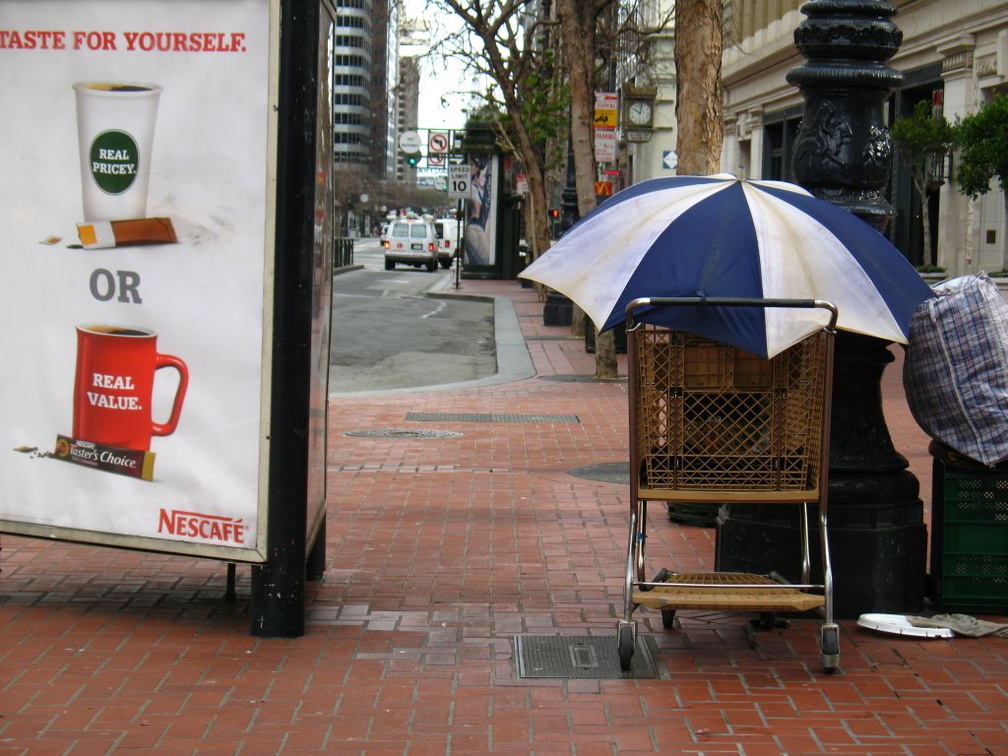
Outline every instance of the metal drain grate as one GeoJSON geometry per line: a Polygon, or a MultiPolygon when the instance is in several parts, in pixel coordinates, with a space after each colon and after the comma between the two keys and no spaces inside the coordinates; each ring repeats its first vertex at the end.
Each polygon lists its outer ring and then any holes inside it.
{"type": "Polygon", "coordinates": [[[514,636],[518,666],[518,673],[520,678],[645,679],[655,679],[659,677],[655,656],[657,648],[652,638],[638,634],[630,671],[623,672],[620,668],[616,636],[514,636]]]}
{"type": "Polygon", "coordinates": [[[578,415],[522,414],[480,413],[446,413],[424,412],[409,412],[406,416],[406,421],[430,422],[476,422],[499,423],[581,423],[578,415]]]}
{"type": "Polygon", "coordinates": [[[346,436],[378,438],[418,438],[422,439],[433,438],[440,438],[459,437],[465,435],[461,433],[449,431],[410,429],[375,429],[373,430],[365,430],[347,431],[342,434],[346,436]]]}
{"type": "Polygon", "coordinates": [[[570,383],[586,383],[609,384],[623,382],[627,382],[627,376],[623,375],[613,379],[603,379],[597,378],[592,374],[554,374],[552,375],[539,375],[535,377],[539,380],[570,383]]]}

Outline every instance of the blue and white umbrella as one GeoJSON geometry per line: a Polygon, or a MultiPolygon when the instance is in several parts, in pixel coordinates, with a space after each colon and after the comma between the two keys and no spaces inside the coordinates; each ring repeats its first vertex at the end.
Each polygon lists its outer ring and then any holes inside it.
{"type": "MultiPolygon", "coordinates": [[[[785,182],[743,180],[731,175],[660,177],[639,183],[616,194],[569,229],[559,241],[519,274],[568,296],[603,332],[624,320],[626,304],[639,297],[718,297],[824,299],[837,305],[839,329],[906,344],[910,317],[918,304],[934,294],[905,257],[873,227],[845,209],[811,196],[805,189],[785,182]]],[[[638,320],[702,335],[769,358],[823,327],[827,315],[824,311],[769,308],[657,308],[637,315],[638,320]]]]}

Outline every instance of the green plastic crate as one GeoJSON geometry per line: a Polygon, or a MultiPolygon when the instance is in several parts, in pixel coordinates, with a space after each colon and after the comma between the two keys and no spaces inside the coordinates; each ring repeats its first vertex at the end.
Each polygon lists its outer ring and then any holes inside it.
{"type": "Polygon", "coordinates": [[[941,538],[932,540],[932,548],[941,547],[940,555],[932,555],[933,577],[940,577],[940,604],[944,611],[1002,613],[1008,610],[1008,474],[955,472],[941,466],[943,474],[940,488],[941,500],[936,497],[932,526],[933,534],[940,528],[941,538]],[[936,576],[934,569],[936,562],[940,567],[936,576]]]}

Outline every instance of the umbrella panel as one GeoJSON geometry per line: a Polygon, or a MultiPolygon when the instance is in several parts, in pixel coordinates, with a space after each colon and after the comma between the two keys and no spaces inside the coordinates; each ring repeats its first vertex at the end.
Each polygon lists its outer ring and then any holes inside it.
{"type": "MultiPolygon", "coordinates": [[[[635,298],[674,296],[821,298],[837,303],[841,314],[839,328],[904,343],[909,319],[917,304],[933,294],[906,259],[878,231],[847,211],[782,182],[754,183],[734,179],[699,181],[692,176],[680,181],[670,178],[643,182],[617,195],[581,221],[521,275],[560,291],[576,302],[603,331],[624,319],[626,305],[635,298]]],[[[640,320],[701,335],[770,357],[823,326],[818,313],[764,312],[757,308],[727,312],[702,307],[640,315],[640,320]]]]}

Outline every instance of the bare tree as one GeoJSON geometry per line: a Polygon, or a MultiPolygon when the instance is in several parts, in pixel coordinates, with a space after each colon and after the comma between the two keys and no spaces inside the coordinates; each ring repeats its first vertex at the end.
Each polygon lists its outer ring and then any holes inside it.
{"type": "MultiPolygon", "coordinates": [[[[543,143],[560,116],[554,109],[563,103],[560,73],[566,73],[569,90],[570,139],[574,158],[576,192],[580,216],[587,215],[596,205],[595,186],[597,167],[594,151],[594,112],[600,23],[607,11],[616,10],[618,0],[554,0],[562,39],[563,63],[558,67],[555,62],[556,43],[549,20],[530,15],[539,5],[531,0],[439,0],[465,22],[467,32],[480,39],[481,50],[457,43],[453,54],[464,58],[471,67],[489,76],[498,87],[502,107],[510,125],[504,134],[509,135],[528,175],[533,223],[534,256],[548,247],[547,195],[543,143]]],[[[596,377],[610,379],[617,377],[614,337],[609,333],[596,337],[596,377]]],[[[611,14],[605,45],[612,45],[621,30],[611,14]]],[[[572,327],[572,334],[584,337],[584,315],[575,307],[578,317],[572,327]]],[[[636,18],[635,12],[625,17],[636,18]]]]}
{"type": "Polygon", "coordinates": [[[719,171],[723,139],[723,95],[721,83],[721,68],[723,45],[723,0],[676,0],[675,41],[674,55],[677,80],[676,112],[678,135],[677,149],[679,174],[708,175],[719,171]]]}
{"type": "MultiPolygon", "coordinates": [[[[615,0],[556,0],[570,85],[571,114],[570,139],[574,157],[575,181],[579,213],[582,217],[596,207],[595,181],[597,177],[597,164],[594,152],[594,115],[597,75],[596,62],[599,52],[599,24],[604,12],[615,5],[615,0]]],[[[595,377],[601,379],[616,379],[618,371],[613,333],[610,331],[604,334],[595,333],[595,377]]],[[[571,334],[584,338],[584,329],[594,327],[579,308],[575,308],[571,334]]]]}
{"type": "Polygon", "coordinates": [[[533,258],[548,248],[550,239],[547,200],[546,168],[547,162],[543,141],[564,117],[565,93],[556,83],[553,60],[554,51],[549,39],[549,28],[530,14],[536,4],[530,0],[485,0],[478,2],[463,0],[438,0],[464,21],[465,28],[462,34],[455,37],[453,46],[444,52],[463,59],[469,68],[488,76],[497,87],[486,94],[489,100],[499,96],[505,124],[499,124],[501,137],[510,141],[522,164],[529,186],[529,205],[527,209],[533,258]],[[473,46],[470,39],[475,36],[480,45],[473,46]]]}
{"type": "Polygon", "coordinates": [[[615,0],[556,0],[558,19],[560,23],[570,84],[571,137],[575,161],[575,173],[579,212],[583,217],[596,206],[595,184],[597,170],[594,152],[594,109],[596,85],[596,61],[599,52],[598,31],[600,18],[606,9],[614,5],[615,0]]]}

